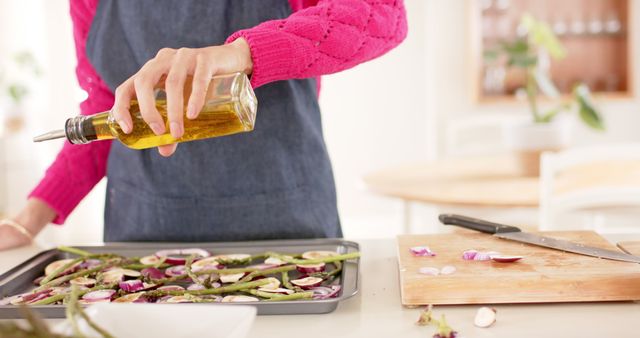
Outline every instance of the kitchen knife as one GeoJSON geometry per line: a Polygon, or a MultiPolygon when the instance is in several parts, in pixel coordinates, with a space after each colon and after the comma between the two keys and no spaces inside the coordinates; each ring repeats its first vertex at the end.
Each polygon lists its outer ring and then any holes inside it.
{"type": "Polygon", "coordinates": [[[594,257],[627,262],[640,263],[640,257],[621,252],[594,247],[572,242],[539,235],[537,234],[523,232],[517,227],[490,222],[465,216],[453,214],[440,214],[439,219],[444,225],[454,225],[490,234],[496,237],[549,248],[567,252],[575,253],[594,257]]]}

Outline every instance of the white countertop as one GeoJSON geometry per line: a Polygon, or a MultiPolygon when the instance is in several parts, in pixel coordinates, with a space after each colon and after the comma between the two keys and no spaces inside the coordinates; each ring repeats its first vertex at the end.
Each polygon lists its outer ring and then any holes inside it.
{"type": "MultiPolygon", "coordinates": [[[[393,239],[359,241],[363,257],[361,261],[361,288],[358,295],[341,303],[333,313],[320,315],[272,316],[258,316],[249,337],[289,337],[302,336],[306,338],[349,337],[431,337],[434,330],[430,327],[422,327],[414,324],[421,310],[404,308],[400,302],[395,243],[393,239]]],[[[538,304],[514,305],[496,305],[497,321],[492,327],[484,329],[473,327],[473,319],[478,305],[452,306],[439,306],[434,308],[435,315],[445,314],[450,325],[464,337],[636,337],[640,336],[640,302],[617,302],[609,303],[538,304]]],[[[41,250],[37,245],[0,253],[0,274],[41,250]]],[[[640,234],[630,235],[605,235],[611,242],[640,239],[640,234]]]]}

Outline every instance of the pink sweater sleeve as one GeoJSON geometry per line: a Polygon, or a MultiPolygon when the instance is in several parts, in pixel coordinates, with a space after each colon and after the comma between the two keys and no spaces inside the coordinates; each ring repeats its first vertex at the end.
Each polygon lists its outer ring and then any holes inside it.
{"type": "Polygon", "coordinates": [[[402,0],[290,0],[293,10],[306,7],[295,12],[286,19],[268,21],[254,27],[236,32],[228,38],[227,43],[241,37],[245,38],[250,46],[254,67],[251,81],[254,87],[279,80],[314,77],[341,71],[380,56],[399,44],[406,36],[407,30],[406,14],[402,0]]]}
{"type": "MultiPolygon", "coordinates": [[[[112,141],[103,141],[81,146],[74,146],[67,142],[53,163],[47,170],[45,176],[28,197],[34,197],[44,201],[58,213],[54,223],[61,224],[76,206],[105,175],[108,155],[112,141]]],[[[81,114],[88,115],[108,110],[112,107],[114,99],[112,94],[106,85],[100,78],[87,59],[85,52],[85,44],[97,5],[97,0],[70,0],[70,8],[78,63],[76,68],[76,72],[79,84],[88,94],[88,98],[80,104],[81,114]]]]}

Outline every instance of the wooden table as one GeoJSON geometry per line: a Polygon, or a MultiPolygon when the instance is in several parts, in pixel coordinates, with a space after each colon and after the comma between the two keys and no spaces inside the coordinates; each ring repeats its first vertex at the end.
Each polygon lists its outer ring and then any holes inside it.
{"type": "Polygon", "coordinates": [[[494,156],[492,157],[458,158],[422,163],[408,164],[381,170],[365,176],[364,181],[368,188],[375,193],[401,199],[404,204],[404,217],[405,231],[408,232],[410,223],[410,208],[411,202],[419,202],[442,206],[471,207],[491,207],[504,208],[519,207],[534,208],[538,206],[539,190],[539,181],[537,177],[525,177],[514,156],[494,156]]]}

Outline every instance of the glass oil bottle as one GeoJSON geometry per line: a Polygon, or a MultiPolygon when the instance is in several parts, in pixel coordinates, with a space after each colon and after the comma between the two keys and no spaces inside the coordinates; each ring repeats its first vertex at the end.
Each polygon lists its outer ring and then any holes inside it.
{"type": "MultiPolygon", "coordinates": [[[[197,118],[193,119],[184,118],[184,133],[182,137],[175,139],[170,133],[167,116],[166,94],[163,89],[156,90],[156,108],[165,121],[166,133],[157,136],[142,118],[137,101],[132,100],[129,110],[132,116],[133,126],[132,132],[126,135],[108,111],[88,116],[82,115],[71,118],[66,121],[64,130],[53,131],[34,138],[35,142],[65,137],[73,144],[84,144],[95,141],[117,139],[128,147],[135,149],[143,149],[164,145],[221,136],[250,131],[254,128],[257,106],[257,100],[246,74],[242,73],[214,76],[209,85],[205,99],[205,103],[197,118]]],[[[191,91],[191,78],[187,78],[184,94],[186,103],[191,91]]]]}

